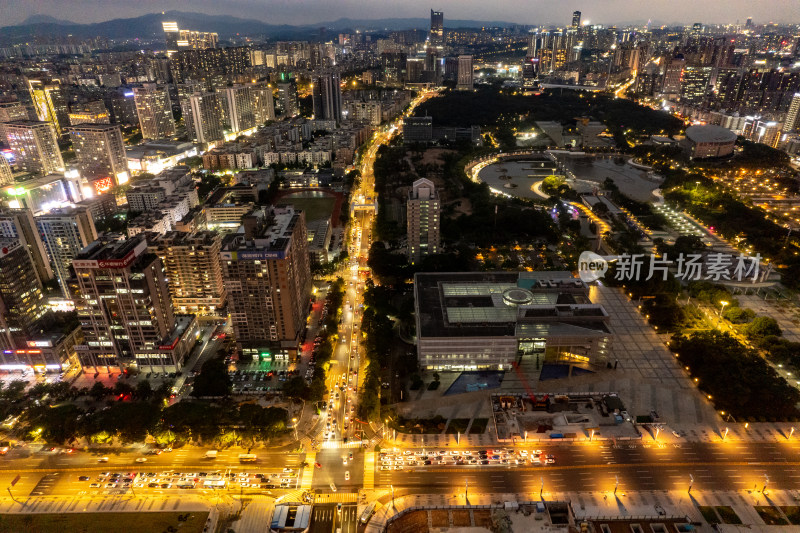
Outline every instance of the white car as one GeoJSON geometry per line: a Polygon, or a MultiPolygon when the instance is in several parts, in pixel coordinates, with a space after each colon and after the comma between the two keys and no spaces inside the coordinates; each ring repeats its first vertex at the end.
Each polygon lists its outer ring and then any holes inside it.
{"type": "Polygon", "coordinates": [[[139,463],[143,463],[147,461],[147,459],[143,457],[142,457],[135,459],[135,462],[139,463]]]}
{"type": "Polygon", "coordinates": [[[349,471],[346,471],[345,474],[345,480],[348,481],[350,480],[350,475],[349,471]]]}

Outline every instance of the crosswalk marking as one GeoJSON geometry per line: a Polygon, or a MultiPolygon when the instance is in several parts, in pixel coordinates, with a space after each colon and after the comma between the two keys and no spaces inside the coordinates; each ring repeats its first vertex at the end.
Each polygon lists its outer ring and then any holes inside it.
{"type": "Polygon", "coordinates": [[[363,486],[364,490],[372,490],[374,487],[375,465],[375,451],[370,451],[365,453],[364,460],[364,467],[363,486]]]}
{"type": "Polygon", "coordinates": [[[313,479],[315,458],[316,454],[315,452],[309,452],[306,456],[306,462],[310,466],[304,467],[300,487],[301,490],[307,490],[311,488],[313,479]]]}
{"type": "Polygon", "coordinates": [[[358,493],[344,493],[336,492],[338,493],[326,494],[320,494],[315,497],[315,504],[336,503],[357,503],[358,499],[358,493]]]}

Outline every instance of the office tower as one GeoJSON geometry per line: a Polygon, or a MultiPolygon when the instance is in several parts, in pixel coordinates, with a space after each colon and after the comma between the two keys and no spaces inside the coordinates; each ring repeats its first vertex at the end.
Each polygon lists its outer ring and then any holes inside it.
{"type": "Polygon", "coordinates": [[[34,268],[39,279],[44,282],[53,278],[53,273],[45,247],[42,241],[32,212],[28,209],[17,209],[5,207],[0,207],[0,237],[19,241],[28,251],[34,268]]]}
{"type": "Polygon", "coordinates": [[[8,122],[20,120],[28,120],[29,118],[26,108],[22,103],[18,101],[8,102],[0,103],[0,142],[6,142],[5,128],[4,124],[8,122]]]}
{"type": "Polygon", "coordinates": [[[233,85],[235,86],[225,88],[224,91],[227,104],[227,115],[230,126],[230,130],[235,133],[253,128],[256,124],[253,106],[253,96],[251,87],[247,85],[233,85]]]}
{"type": "Polygon", "coordinates": [[[681,85],[681,79],[685,63],[683,55],[679,54],[669,60],[668,61],[665,70],[664,79],[662,89],[662,93],[667,94],[676,94],[680,93],[681,85]]]}
{"type": "Polygon", "coordinates": [[[110,124],[110,115],[103,101],[98,100],[79,105],[74,106],[68,116],[70,124],[74,126],[80,124],[86,123],[97,124],[110,124]]]}
{"type": "Polygon", "coordinates": [[[80,124],[71,128],[69,133],[76,156],[76,165],[82,176],[93,180],[110,176],[115,184],[122,184],[128,181],[128,166],[124,142],[119,125],[103,124],[80,124]]]}
{"type": "Polygon", "coordinates": [[[65,297],[70,298],[68,281],[71,277],[70,268],[73,260],[81,250],[97,239],[97,233],[92,216],[88,209],[84,207],[72,207],[61,209],[55,209],[47,213],[38,214],[35,218],[36,225],[48,255],[53,270],[65,297]]]}
{"type": "Polygon", "coordinates": [[[4,187],[13,183],[14,182],[13,175],[12,171],[8,162],[4,156],[0,155],[0,187],[4,187]]]}
{"type": "Polygon", "coordinates": [[[256,125],[262,125],[266,122],[275,119],[275,114],[273,92],[270,86],[263,84],[257,84],[252,86],[253,102],[253,108],[256,125]]]}
{"type": "Polygon", "coordinates": [[[166,44],[166,51],[168,55],[173,54],[178,51],[178,41],[180,37],[180,33],[177,22],[162,22],[162,28],[165,34],[166,44]]]}
{"type": "Polygon", "coordinates": [[[277,350],[283,353],[296,350],[299,336],[304,329],[311,283],[305,220],[304,214],[289,207],[276,208],[266,207],[254,211],[242,218],[243,227],[223,245],[221,256],[224,283],[228,296],[228,305],[238,349],[245,356],[275,355],[277,350]]]}
{"type": "Polygon", "coordinates": [[[189,49],[201,49],[216,48],[218,41],[218,34],[211,32],[204,32],[189,30],[183,30],[179,29],[177,22],[162,22],[162,28],[165,34],[167,56],[170,56],[180,50],[189,49]]]}
{"type": "Polygon", "coordinates": [[[419,83],[422,79],[422,75],[424,68],[424,60],[417,58],[409,58],[406,62],[406,74],[405,81],[411,83],[419,83]]]}
{"type": "Polygon", "coordinates": [[[573,12],[572,17],[572,25],[571,23],[572,28],[580,28],[581,24],[581,11],[575,11],[573,12]]]}
{"type": "Polygon", "coordinates": [[[416,264],[427,255],[439,253],[440,239],[439,225],[440,221],[440,203],[438,194],[432,181],[423,178],[414,182],[407,201],[407,228],[408,252],[411,263],[416,264]]]}
{"type": "Polygon", "coordinates": [[[226,294],[223,283],[220,253],[222,244],[220,234],[213,231],[198,231],[191,233],[171,231],[150,242],[149,251],[160,258],[164,266],[169,284],[169,289],[175,311],[182,313],[215,314],[225,306],[226,294]]]}
{"type": "Polygon", "coordinates": [[[175,318],[162,262],[156,255],[147,253],[147,242],[142,234],[129,239],[116,241],[97,240],[81,251],[72,262],[77,280],[78,295],[76,306],[84,334],[84,344],[76,347],[81,366],[99,369],[125,368],[136,365],[143,367],[174,365],[159,349],[160,344],[175,327],[175,318]]]}
{"type": "Polygon", "coordinates": [[[14,121],[5,124],[7,141],[15,156],[17,167],[27,172],[44,175],[60,172],[64,172],[65,168],[58,144],[54,125],[49,122],[25,121],[14,121]]]}
{"type": "Polygon", "coordinates": [[[22,348],[27,346],[27,337],[35,328],[45,312],[42,283],[37,275],[25,246],[15,239],[1,238],[0,243],[0,346],[4,349],[22,348]]]}
{"type": "Polygon", "coordinates": [[[473,57],[470,55],[460,55],[458,58],[457,83],[456,90],[473,90],[473,57]]]}
{"type": "Polygon", "coordinates": [[[151,140],[167,138],[175,135],[175,126],[167,87],[149,83],[133,89],[134,96],[142,137],[151,140]]]}
{"type": "Polygon", "coordinates": [[[783,129],[784,134],[800,129],[800,92],[793,94],[784,122],[783,129]]]}
{"type": "Polygon", "coordinates": [[[193,80],[188,80],[184,83],[176,84],[177,95],[181,111],[184,126],[187,137],[190,139],[196,138],[192,116],[192,111],[190,98],[193,94],[206,92],[205,83],[193,80]]]}
{"type": "Polygon", "coordinates": [[[425,64],[425,69],[423,73],[423,82],[438,84],[441,82],[442,71],[440,57],[437,49],[430,47],[426,49],[425,64]]]}
{"type": "Polygon", "coordinates": [[[745,27],[746,29],[750,29],[753,28],[754,25],[751,17],[748,17],[746,21],[745,27]]]}
{"type": "Polygon", "coordinates": [[[705,99],[713,68],[709,66],[686,66],[683,71],[681,78],[681,83],[680,102],[694,105],[700,105],[705,99]]]}
{"type": "Polygon", "coordinates": [[[335,72],[327,72],[313,77],[313,86],[312,97],[314,117],[318,119],[332,120],[341,121],[342,109],[340,79],[339,73],[335,72]]]}
{"type": "Polygon", "coordinates": [[[224,139],[222,117],[223,115],[221,99],[219,93],[197,93],[189,97],[190,108],[191,112],[192,136],[197,142],[206,143],[224,139]]]}
{"type": "Polygon", "coordinates": [[[294,78],[289,80],[278,83],[278,92],[279,100],[284,116],[291,117],[298,114],[297,86],[294,78]]]}
{"type": "Polygon", "coordinates": [[[431,18],[429,41],[429,46],[439,47],[443,47],[444,43],[444,25],[443,12],[431,10],[430,18],[431,18]]]}
{"type": "Polygon", "coordinates": [[[28,86],[32,101],[39,120],[52,123],[55,127],[56,134],[60,136],[65,133],[65,129],[69,124],[67,97],[65,93],[65,89],[59,82],[33,79],[28,79],[28,86]]]}

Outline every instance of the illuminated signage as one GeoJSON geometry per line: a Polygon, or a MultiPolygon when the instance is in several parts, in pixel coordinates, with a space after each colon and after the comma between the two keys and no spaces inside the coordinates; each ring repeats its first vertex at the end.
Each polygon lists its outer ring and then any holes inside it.
{"type": "Polygon", "coordinates": [[[250,252],[244,251],[239,252],[235,251],[221,254],[221,259],[242,260],[262,260],[281,259],[285,259],[286,254],[285,251],[273,251],[269,252],[265,251],[254,251],[250,252]]]}
{"type": "Polygon", "coordinates": [[[97,195],[110,191],[114,184],[111,177],[107,177],[96,180],[92,184],[97,195]]]}
{"type": "Polygon", "coordinates": [[[180,339],[179,335],[170,345],[161,345],[159,346],[159,350],[172,350],[175,348],[178,343],[180,339]]]}

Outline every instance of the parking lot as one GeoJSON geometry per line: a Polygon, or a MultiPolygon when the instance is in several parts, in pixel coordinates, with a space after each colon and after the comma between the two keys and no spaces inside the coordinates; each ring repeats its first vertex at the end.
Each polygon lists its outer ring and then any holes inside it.
{"type": "Polygon", "coordinates": [[[232,381],[232,392],[235,394],[259,393],[280,390],[283,382],[299,373],[297,370],[243,370],[229,370],[228,373],[232,381]]]}

